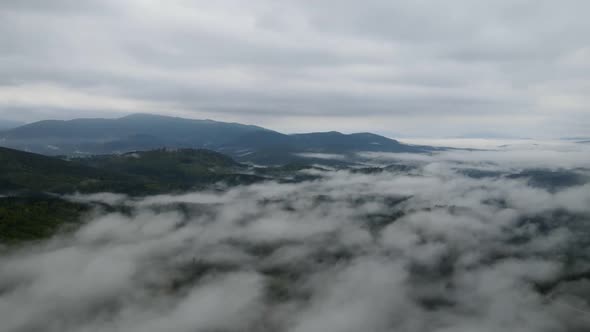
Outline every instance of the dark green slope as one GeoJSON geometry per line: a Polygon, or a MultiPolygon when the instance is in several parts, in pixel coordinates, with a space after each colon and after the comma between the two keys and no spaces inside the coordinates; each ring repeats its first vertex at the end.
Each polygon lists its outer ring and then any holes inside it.
{"type": "Polygon", "coordinates": [[[26,191],[31,192],[49,192],[62,193],[78,191],[94,191],[107,190],[107,188],[119,188],[125,185],[125,182],[131,180],[126,176],[115,174],[102,170],[85,166],[78,163],[21,151],[0,147],[0,192],[5,193],[26,191]]]}
{"type": "Polygon", "coordinates": [[[233,184],[251,183],[262,180],[260,177],[244,174],[245,167],[227,156],[213,151],[202,149],[159,149],[148,151],[140,151],[117,155],[94,156],[89,158],[77,159],[77,161],[87,166],[122,174],[129,174],[153,181],[157,186],[159,191],[189,190],[197,186],[221,181],[233,184]]]}
{"type": "Polygon", "coordinates": [[[107,155],[76,159],[75,160],[81,163],[98,168],[140,175],[161,176],[165,176],[171,173],[181,173],[189,175],[199,175],[205,173],[220,171],[232,171],[242,166],[229,157],[213,151],[202,149],[160,149],[156,150],[131,152],[118,155],[107,155]]]}
{"type": "Polygon", "coordinates": [[[26,197],[0,197],[0,243],[9,244],[18,243],[24,241],[35,240],[45,238],[54,234],[59,230],[79,225],[82,215],[90,210],[90,206],[85,204],[70,202],[57,197],[53,197],[41,195],[35,195],[26,197]]]}
{"type": "Polygon", "coordinates": [[[92,204],[85,204],[68,201],[52,193],[62,194],[78,192],[88,193],[99,192],[115,192],[133,195],[144,195],[175,192],[198,189],[217,182],[223,182],[230,185],[245,184],[263,180],[267,177],[239,173],[245,170],[244,166],[224,155],[212,151],[187,149],[179,150],[161,150],[137,152],[120,155],[98,156],[70,161],[6,148],[0,148],[0,244],[16,244],[26,241],[42,239],[51,235],[62,229],[76,228],[80,223],[84,214],[92,209],[92,204]]]}
{"type": "Polygon", "coordinates": [[[162,150],[138,152],[118,155],[99,156],[69,161],[6,148],[0,148],[0,193],[9,194],[28,192],[72,193],[77,191],[86,193],[97,192],[115,192],[139,195],[196,189],[202,186],[222,181],[231,184],[252,183],[263,178],[251,175],[241,174],[243,167],[228,157],[212,151],[187,149],[179,150],[162,150]]]}

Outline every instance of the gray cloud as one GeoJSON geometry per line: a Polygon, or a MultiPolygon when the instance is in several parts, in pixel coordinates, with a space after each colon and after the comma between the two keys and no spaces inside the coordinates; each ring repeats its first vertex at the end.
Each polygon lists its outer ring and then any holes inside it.
{"type": "Polygon", "coordinates": [[[15,109],[54,109],[45,117],[62,118],[109,113],[113,116],[138,111],[220,119],[267,125],[279,130],[294,131],[319,130],[399,132],[409,135],[455,135],[466,129],[523,136],[584,135],[588,135],[589,55],[588,22],[583,14],[590,9],[585,1],[570,0],[557,4],[551,1],[498,1],[487,3],[460,0],[442,3],[425,1],[395,2],[375,0],[360,3],[353,1],[283,1],[279,3],[260,0],[245,3],[230,0],[211,2],[178,0],[159,4],[147,1],[118,2],[112,1],[5,1],[0,6],[0,29],[7,32],[0,37],[3,46],[0,55],[0,117],[30,121],[43,118],[36,113],[15,113],[15,109]],[[38,93],[38,86],[48,87],[45,93],[38,93]],[[72,95],[85,95],[85,100],[74,99],[72,95]]]}

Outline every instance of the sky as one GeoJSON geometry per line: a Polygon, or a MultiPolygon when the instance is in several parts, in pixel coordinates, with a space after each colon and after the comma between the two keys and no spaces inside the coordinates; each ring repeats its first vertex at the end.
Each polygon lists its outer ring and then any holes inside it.
{"type": "Polygon", "coordinates": [[[372,131],[394,137],[435,137],[476,136],[552,138],[557,137],[590,136],[590,4],[587,0],[508,0],[486,1],[460,0],[438,1],[268,0],[164,1],[142,0],[2,0],[0,8],[0,119],[29,122],[45,119],[68,119],[82,117],[116,117],[139,112],[255,124],[286,132],[337,130],[348,132],[372,131]]]}

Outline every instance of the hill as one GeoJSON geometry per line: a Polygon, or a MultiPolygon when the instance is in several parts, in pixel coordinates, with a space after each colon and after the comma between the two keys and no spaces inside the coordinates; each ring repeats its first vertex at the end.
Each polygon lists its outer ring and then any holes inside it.
{"type": "Polygon", "coordinates": [[[225,182],[229,184],[239,184],[250,183],[263,180],[264,179],[253,175],[245,174],[247,168],[227,156],[213,151],[202,149],[159,149],[157,150],[131,152],[119,155],[106,155],[75,159],[75,161],[86,166],[107,171],[114,173],[140,177],[149,180],[158,192],[179,191],[189,190],[202,185],[218,182],[225,182]]]}
{"type": "Polygon", "coordinates": [[[243,166],[226,156],[212,151],[188,149],[178,150],[160,150],[129,153],[121,155],[109,155],[75,159],[70,161],[6,148],[0,148],[0,193],[46,192],[59,193],[83,192],[87,193],[107,191],[139,195],[187,190],[222,181],[230,184],[255,182],[263,179],[254,175],[242,174],[243,166]]]}
{"type": "Polygon", "coordinates": [[[228,154],[241,161],[263,164],[312,163],[335,165],[343,165],[355,160],[355,153],[361,152],[420,153],[430,152],[437,149],[431,147],[408,145],[376,134],[366,133],[344,134],[336,131],[328,132],[320,132],[288,135],[270,131],[256,132],[244,135],[237,140],[221,147],[219,151],[228,154]],[[342,158],[314,158],[312,154],[338,154],[342,158]]]}
{"type": "Polygon", "coordinates": [[[426,152],[429,148],[403,144],[398,141],[374,134],[370,133],[364,133],[344,134],[336,131],[326,132],[319,132],[287,135],[270,131],[256,132],[247,134],[232,142],[224,146],[225,149],[243,149],[260,150],[281,148],[301,152],[334,153],[344,153],[366,151],[393,152],[426,152]]]}
{"type": "Polygon", "coordinates": [[[3,146],[51,155],[74,154],[89,154],[125,152],[142,149],[151,149],[163,147],[189,147],[196,148],[215,147],[221,144],[232,141],[245,134],[266,129],[254,126],[205,120],[196,120],[165,116],[142,114],[136,114],[116,119],[77,119],[65,121],[53,120],[40,121],[0,132],[0,141],[3,146]]]}
{"type": "Polygon", "coordinates": [[[25,191],[34,192],[49,192],[62,193],[78,191],[99,191],[110,187],[117,188],[131,180],[126,176],[115,174],[102,170],[85,166],[78,163],[21,151],[5,148],[0,148],[0,193],[25,191]]]}
{"type": "Polygon", "coordinates": [[[141,150],[151,150],[161,148],[205,148],[227,154],[241,161],[263,164],[282,164],[307,160],[307,162],[321,161],[327,163],[325,159],[312,160],[302,157],[301,153],[323,153],[352,154],[362,151],[387,152],[405,152],[420,153],[435,150],[430,147],[408,145],[379,135],[367,133],[343,134],[335,131],[297,134],[289,135],[255,126],[206,120],[196,120],[156,115],[136,114],[117,119],[78,119],[66,121],[46,120],[0,132],[0,145],[12,148],[49,155],[86,156],[100,154],[115,154],[141,150]]]}
{"type": "Polygon", "coordinates": [[[56,231],[65,229],[69,226],[73,228],[80,224],[82,215],[90,210],[90,206],[86,204],[67,201],[61,198],[42,195],[34,195],[25,197],[0,197],[0,244],[15,244],[25,241],[43,239],[56,233],[56,231]]]}

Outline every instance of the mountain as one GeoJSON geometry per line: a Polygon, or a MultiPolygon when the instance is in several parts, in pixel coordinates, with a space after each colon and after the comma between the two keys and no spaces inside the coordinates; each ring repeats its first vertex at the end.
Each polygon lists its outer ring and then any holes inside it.
{"type": "Polygon", "coordinates": [[[233,123],[220,122],[209,120],[197,120],[166,116],[146,114],[135,114],[115,119],[77,119],[64,121],[58,120],[48,120],[36,122],[3,132],[2,137],[9,139],[42,139],[47,138],[69,140],[75,139],[82,140],[109,140],[122,138],[140,134],[156,136],[166,140],[181,141],[191,141],[195,140],[202,141],[205,145],[208,141],[227,140],[238,137],[246,133],[265,129],[260,127],[233,123]]]}
{"type": "Polygon", "coordinates": [[[436,148],[421,146],[403,144],[395,140],[369,133],[344,134],[337,131],[287,135],[271,131],[248,133],[235,141],[218,148],[222,152],[228,154],[241,161],[262,164],[313,163],[328,165],[342,165],[355,160],[355,153],[360,152],[420,153],[431,152],[436,148]],[[327,157],[320,157],[323,153],[327,157]],[[329,155],[335,155],[331,159],[329,155]]]}
{"type": "MultiPolygon", "coordinates": [[[[116,155],[106,155],[68,160],[0,147],[0,247],[7,244],[17,244],[27,241],[43,239],[58,231],[78,227],[84,219],[83,215],[91,212],[92,207],[89,203],[73,202],[55,194],[114,192],[138,196],[153,194],[177,192],[199,189],[218,182],[234,185],[248,184],[264,180],[270,177],[290,177],[294,170],[265,168],[258,172],[252,171],[247,167],[220,153],[202,149],[187,149],[142,151],[116,155]]],[[[101,209],[114,209],[104,203],[98,203],[101,209]]]]}
{"type": "Polygon", "coordinates": [[[204,148],[224,153],[240,161],[264,164],[283,164],[295,162],[339,163],[335,160],[328,161],[324,158],[313,158],[301,156],[306,153],[345,154],[351,156],[357,152],[365,151],[382,152],[400,152],[421,153],[436,150],[430,147],[407,145],[379,135],[368,133],[345,134],[333,131],[287,135],[257,126],[220,122],[209,120],[196,120],[156,115],[136,114],[117,119],[78,119],[66,121],[48,120],[33,123],[6,131],[0,132],[0,145],[11,148],[49,155],[64,155],[71,156],[125,153],[125,152],[163,148],[204,148]]]}
{"type": "Polygon", "coordinates": [[[269,131],[267,132],[257,132],[245,135],[223,148],[261,150],[268,149],[281,148],[301,152],[334,153],[346,153],[364,151],[395,152],[424,152],[423,148],[403,144],[395,140],[374,134],[366,133],[344,134],[337,131],[287,135],[269,131]]]}
{"type": "Polygon", "coordinates": [[[82,165],[74,162],[70,162],[56,158],[5,148],[0,148],[0,193],[27,191],[32,192],[73,192],[77,190],[90,191],[94,188],[98,190],[101,186],[108,187],[117,187],[129,179],[125,177],[82,165]]]}
{"type": "Polygon", "coordinates": [[[142,177],[148,179],[156,185],[159,191],[181,191],[193,189],[198,185],[209,184],[222,181],[231,184],[242,184],[255,182],[263,180],[263,178],[249,174],[246,166],[238,163],[228,156],[207,149],[157,149],[159,150],[139,151],[113,155],[101,155],[88,158],[75,159],[80,163],[87,166],[115,173],[142,177]]]}
{"type": "Polygon", "coordinates": [[[0,148],[0,194],[29,193],[41,193],[45,192],[60,193],[84,192],[89,193],[106,191],[138,195],[189,190],[218,182],[233,184],[250,183],[263,180],[260,176],[245,174],[246,168],[229,157],[213,151],[188,149],[178,150],[162,150],[135,152],[118,155],[109,155],[75,159],[70,161],[6,148],[0,148]]]}
{"type": "Polygon", "coordinates": [[[234,140],[245,134],[266,129],[255,126],[221,122],[209,120],[196,120],[165,116],[142,114],[136,114],[116,119],[77,119],[65,121],[53,120],[41,121],[0,132],[0,144],[8,147],[51,155],[83,153],[89,154],[123,152],[139,149],[152,149],[162,147],[214,147],[220,144],[234,140]]]}
{"type": "Polygon", "coordinates": [[[390,152],[425,152],[424,148],[402,144],[398,141],[374,134],[368,133],[343,134],[338,132],[327,132],[321,133],[300,134],[292,135],[295,145],[298,149],[312,152],[331,153],[341,153],[367,151],[390,152]]]}

